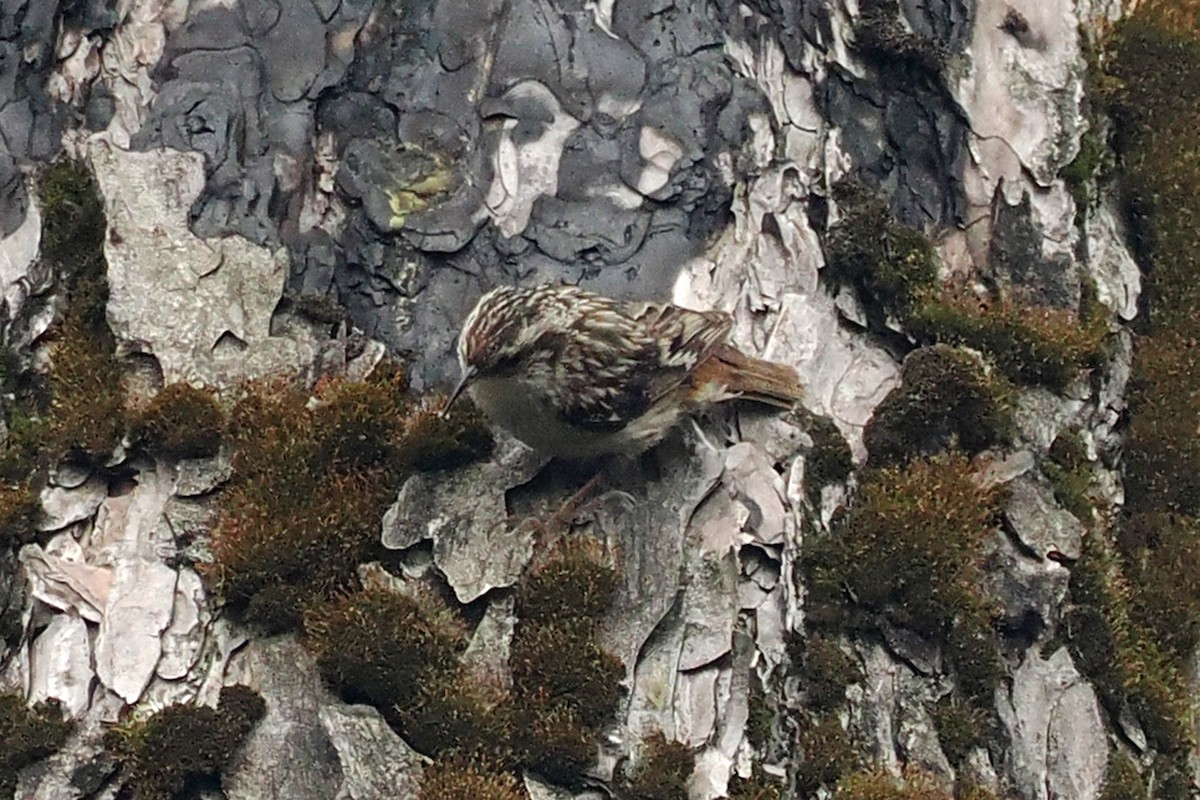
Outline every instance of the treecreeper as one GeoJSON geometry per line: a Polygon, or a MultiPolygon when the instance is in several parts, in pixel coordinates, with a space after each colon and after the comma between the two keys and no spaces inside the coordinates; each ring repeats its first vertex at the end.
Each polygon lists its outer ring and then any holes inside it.
{"type": "Polygon", "coordinates": [[[635,454],[657,443],[681,418],[726,400],[743,399],[791,410],[803,396],[795,369],[744,354],[728,342],[733,318],[721,311],[697,311],[666,303],[623,303],[577,287],[545,284],[527,288],[500,287],[484,295],[466,318],[456,347],[463,377],[446,405],[447,409],[465,390],[490,420],[542,455],[571,459],[613,454],[635,454]]]}

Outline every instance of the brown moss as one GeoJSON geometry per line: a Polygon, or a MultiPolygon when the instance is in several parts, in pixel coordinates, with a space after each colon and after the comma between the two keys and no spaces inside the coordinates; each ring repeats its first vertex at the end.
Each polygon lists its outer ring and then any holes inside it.
{"type": "Polygon", "coordinates": [[[218,707],[179,705],[169,706],[148,718],[113,729],[106,737],[107,744],[118,753],[123,763],[122,773],[135,800],[169,800],[180,797],[218,775],[238,750],[246,737],[265,713],[267,707],[261,696],[245,685],[222,688],[218,707]]]}
{"type": "Polygon", "coordinates": [[[1110,754],[1099,800],[1146,800],[1147,795],[1146,787],[1133,760],[1122,752],[1114,749],[1110,754]]]}
{"type": "Polygon", "coordinates": [[[639,762],[628,778],[627,789],[636,797],[646,800],[688,800],[687,785],[695,766],[695,753],[684,744],[668,740],[661,732],[655,732],[646,739],[643,752],[639,762]]]}
{"type": "Polygon", "coordinates": [[[102,462],[108,458],[123,436],[127,423],[120,367],[114,355],[111,337],[99,335],[72,312],[68,314],[56,331],[51,353],[52,365],[49,380],[51,403],[49,417],[49,441],[55,455],[66,456],[89,462],[102,462]]]}
{"type": "Polygon", "coordinates": [[[523,765],[551,782],[566,786],[576,786],[582,773],[595,761],[597,752],[597,733],[581,723],[576,713],[566,704],[544,695],[523,697],[514,709],[515,723],[512,738],[513,747],[523,765]]]}
{"type": "Polygon", "coordinates": [[[833,550],[834,569],[858,606],[886,616],[896,623],[926,636],[943,637],[963,609],[974,609],[979,602],[974,592],[980,578],[979,552],[983,540],[993,532],[998,508],[995,493],[978,487],[966,458],[954,454],[913,461],[908,467],[881,470],[866,480],[849,514],[839,523],[828,546],[833,550]]]}
{"type": "Polygon", "coordinates": [[[907,320],[909,329],[919,340],[974,348],[986,354],[1006,377],[1015,383],[1043,385],[1058,392],[1064,390],[1083,368],[1097,368],[1103,360],[1107,324],[1103,314],[1095,313],[1087,319],[1063,310],[1034,307],[1004,299],[985,303],[959,290],[947,289],[939,293],[925,292],[907,320]]]}
{"type": "Polygon", "coordinates": [[[145,447],[170,458],[202,458],[217,455],[224,431],[224,414],[213,392],[178,382],[164,387],[138,415],[132,426],[133,437],[145,447]]]}
{"type": "Polygon", "coordinates": [[[728,786],[727,797],[731,800],[782,800],[784,793],[783,787],[778,780],[770,778],[762,774],[761,770],[755,769],[754,773],[751,778],[742,778],[736,775],[731,776],[728,786]]]}
{"type": "Polygon", "coordinates": [[[441,416],[446,397],[434,396],[422,401],[406,420],[402,442],[398,453],[399,463],[404,467],[424,471],[454,468],[489,456],[495,445],[484,415],[472,404],[464,400],[456,401],[447,416],[441,416]]]}
{"type": "Polygon", "coordinates": [[[1100,530],[1085,538],[1082,556],[1072,569],[1070,588],[1072,604],[1064,619],[1067,637],[1075,662],[1092,683],[1105,706],[1115,717],[1127,705],[1137,716],[1152,747],[1170,755],[1185,752],[1190,746],[1190,699],[1176,690],[1185,674],[1151,633],[1132,622],[1131,599],[1136,591],[1125,575],[1122,561],[1100,530]]]}
{"type": "Polygon", "coordinates": [[[813,441],[813,447],[806,456],[805,467],[805,483],[810,497],[818,497],[821,488],[829,484],[844,481],[850,474],[854,466],[852,453],[848,444],[831,419],[827,417],[814,415],[809,419],[807,430],[813,441]]]}
{"type": "Polygon", "coordinates": [[[419,800],[526,800],[527,795],[520,781],[515,775],[487,762],[455,758],[436,763],[427,768],[422,777],[418,795],[419,800]]]}
{"type": "Polygon", "coordinates": [[[420,752],[435,757],[489,757],[499,763],[512,767],[515,755],[508,743],[513,720],[511,697],[500,687],[479,677],[469,668],[461,666],[451,669],[427,669],[421,677],[415,698],[411,703],[397,705],[394,712],[407,742],[420,752]]]}
{"type": "Polygon", "coordinates": [[[256,385],[232,410],[228,428],[236,451],[231,480],[221,496],[218,517],[212,536],[213,564],[204,566],[204,574],[232,611],[273,631],[296,626],[301,606],[308,600],[353,583],[354,569],[378,549],[378,525],[406,473],[396,467],[395,434],[403,424],[404,402],[388,385],[334,380],[319,388],[315,407],[309,408],[307,394],[287,385],[256,385]]]}
{"type": "Polygon", "coordinates": [[[1183,515],[1164,513],[1127,514],[1119,523],[1118,546],[1126,576],[1133,588],[1130,598],[1130,619],[1133,624],[1146,632],[1183,668],[1200,642],[1200,520],[1183,515]]]}
{"type": "Polygon", "coordinates": [[[516,590],[516,611],[518,616],[528,623],[543,623],[554,620],[575,620],[581,624],[598,620],[611,605],[616,584],[616,572],[601,544],[591,537],[564,537],[559,540],[551,553],[533,565],[529,573],[523,577],[516,590]]]}
{"type": "Polygon", "coordinates": [[[36,525],[41,513],[41,505],[28,482],[15,486],[0,486],[0,549],[30,542],[35,538],[36,525]]]}
{"type": "Polygon", "coordinates": [[[31,708],[27,706],[23,697],[15,694],[0,693],[0,795],[11,797],[16,788],[18,771],[31,764],[47,757],[60,749],[74,728],[73,723],[63,719],[61,711],[56,702],[43,703],[31,708]]]}
{"type": "Polygon", "coordinates": [[[873,466],[905,461],[914,456],[931,455],[954,447],[972,453],[1007,442],[1012,435],[1014,391],[1011,385],[972,353],[941,345],[914,350],[904,361],[900,384],[877,407],[864,432],[864,443],[870,453],[873,466]]]}
{"type": "Polygon", "coordinates": [[[415,703],[424,680],[455,672],[459,655],[466,645],[466,627],[441,600],[426,592],[411,596],[373,587],[315,605],[306,616],[304,644],[316,657],[320,672],[331,688],[349,702],[365,702],[377,706],[392,722],[398,722],[397,711],[415,703]]]}
{"type": "Polygon", "coordinates": [[[599,728],[611,719],[617,710],[623,694],[620,683],[626,673],[620,661],[602,649],[597,640],[593,626],[569,620],[555,623],[520,623],[513,641],[511,663],[515,691],[520,696],[535,696],[544,694],[570,706],[581,723],[588,727],[599,728]]]}
{"type": "Polygon", "coordinates": [[[862,759],[835,715],[828,715],[816,722],[808,725],[801,731],[798,743],[800,758],[796,771],[796,789],[803,796],[808,796],[823,786],[832,787],[845,775],[857,767],[862,759]]]}
{"type": "Polygon", "coordinates": [[[898,779],[886,771],[877,769],[866,771],[849,776],[839,781],[833,800],[953,800],[953,795],[939,784],[934,776],[914,770],[908,770],[902,779],[898,779]]]}
{"type": "Polygon", "coordinates": [[[846,688],[862,679],[862,673],[857,663],[841,649],[836,638],[816,634],[809,637],[804,644],[801,669],[801,674],[808,707],[815,712],[822,714],[840,708],[845,702],[846,688]]]}

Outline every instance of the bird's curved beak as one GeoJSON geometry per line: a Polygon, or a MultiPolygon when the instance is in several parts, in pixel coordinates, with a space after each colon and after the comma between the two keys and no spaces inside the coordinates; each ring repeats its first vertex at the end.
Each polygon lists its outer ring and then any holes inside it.
{"type": "Polygon", "coordinates": [[[472,366],[468,366],[464,369],[462,377],[454,391],[453,391],[439,415],[440,417],[445,418],[448,414],[452,405],[460,397],[467,387],[469,383],[476,375],[477,370],[472,366]]]}

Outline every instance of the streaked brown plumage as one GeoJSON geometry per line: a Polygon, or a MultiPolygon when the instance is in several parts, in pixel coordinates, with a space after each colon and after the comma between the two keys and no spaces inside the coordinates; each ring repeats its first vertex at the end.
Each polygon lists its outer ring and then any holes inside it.
{"type": "Polygon", "coordinates": [[[723,311],[700,312],[660,303],[622,303],[576,287],[546,285],[525,288],[502,287],[484,295],[465,321],[457,347],[463,379],[451,400],[465,389],[492,421],[544,455],[577,458],[616,452],[633,453],[648,448],[662,438],[681,417],[724,400],[742,398],[789,409],[802,398],[795,369],[748,356],[726,343],[733,321],[723,311]]]}

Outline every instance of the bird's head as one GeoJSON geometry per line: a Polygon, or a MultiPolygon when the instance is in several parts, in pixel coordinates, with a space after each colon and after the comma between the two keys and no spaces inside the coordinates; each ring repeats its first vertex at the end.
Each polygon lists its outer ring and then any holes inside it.
{"type": "Polygon", "coordinates": [[[544,356],[542,344],[552,330],[541,306],[544,300],[535,289],[520,289],[513,287],[502,287],[485,294],[465,320],[457,345],[457,352],[462,377],[446,406],[446,410],[468,388],[472,381],[482,377],[499,377],[515,374],[527,369],[530,363],[544,356]]]}

